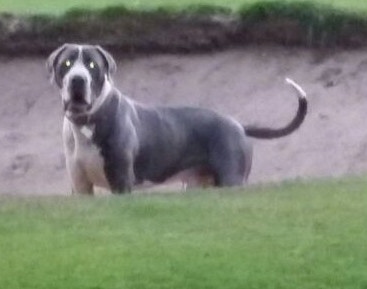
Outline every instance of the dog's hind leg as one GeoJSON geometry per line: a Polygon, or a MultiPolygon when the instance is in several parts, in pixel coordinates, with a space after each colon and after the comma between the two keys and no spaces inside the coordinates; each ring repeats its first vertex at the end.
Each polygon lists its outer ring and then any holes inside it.
{"type": "Polygon", "coordinates": [[[215,186],[220,187],[225,187],[242,186],[244,183],[244,178],[243,174],[239,173],[235,173],[230,171],[222,171],[218,173],[215,178],[215,186]]]}
{"type": "Polygon", "coordinates": [[[214,178],[214,185],[218,187],[243,186],[246,171],[245,168],[244,156],[237,156],[235,159],[234,156],[228,156],[228,153],[224,159],[223,154],[217,156],[215,160],[212,161],[212,167],[214,178]]]}
{"type": "Polygon", "coordinates": [[[246,136],[244,143],[244,158],[245,162],[244,181],[246,183],[248,179],[250,172],[251,172],[252,164],[253,150],[252,143],[246,136]]]}
{"type": "Polygon", "coordinates": [[[234,186],[242,186],[247,180],[250,173],[252,162],[252,148],[251,144],[245,141],[241,140],[239,142],[235,142],[228,145],[218,146],[214,152],[211,158],[211,162],[214,178],[214,182],[215,186],[221,187],[234,186]]]}

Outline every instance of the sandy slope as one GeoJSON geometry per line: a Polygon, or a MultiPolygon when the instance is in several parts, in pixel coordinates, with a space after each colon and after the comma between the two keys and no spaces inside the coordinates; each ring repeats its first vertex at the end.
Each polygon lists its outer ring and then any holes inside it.
{"type": "MultiPolygon", "coordinates": [[[[191,105],[211,108],[239,119],[244,123],[256,123],[280,127],[294,115],[297,105],[293,92],[283,83],[286,75],[298,81],[308,93],[310,105],[309,113],[303,127],[291,136],[272,141],[254,140],[254,163],[250,183],[275,181],[287,179],[332,176],[367,172],[367,129],[365,124],[367,119],[367,86],[364,81],[367,77],[367,54],[363,51],[318,52],[296,49],[250,47],[245,49],[191,56],[169,55],[140,57],[133,59],[119,58],[115,83],[126,94],[140,101],[152,104],[191,105]]],[[[0,96],[0,193],[19,194],[67,194],[69,190],[64,164],[61,137],[61,125],[62,119],[60,101],[56,89],[49,85],[44,65],[45,58],[2,58],[0,62],[0,87],[2,92],[0,96]]]]}

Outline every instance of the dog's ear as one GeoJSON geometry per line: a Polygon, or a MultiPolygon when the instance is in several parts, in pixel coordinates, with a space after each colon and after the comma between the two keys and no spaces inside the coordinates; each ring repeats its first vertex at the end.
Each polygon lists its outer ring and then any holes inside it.
{"type": "Polygon", "coordinates": [[[48,58],[46,62],[46,67],[49,77],[51,83],[53,83],[55,79],[55,68],[58,59],[61,54],[66,48],[69,44],[64,44],[58,48],[51,53],[48,58]]]}
{"type": "Polygon", "coordinates": [[[96,48],[98,52],[99,52],[103,59],[107,68],[108,73],[107,76],[109,80],[110,78],[110,76],[114,73],[115,73],[117,68],[116,63],[114,59],[111,54],[101,47],[102,46],[97,45],[96,48]]]}

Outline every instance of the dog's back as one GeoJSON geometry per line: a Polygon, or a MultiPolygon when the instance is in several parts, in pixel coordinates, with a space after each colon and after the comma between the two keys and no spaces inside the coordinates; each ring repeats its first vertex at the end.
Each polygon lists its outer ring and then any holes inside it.
{"type": "Polygon", "coordinates": [[[187,107],[164,107],[148,108],[144,106],[135,105],[138,116],[138,122],[135,126],[138,135],[139,143],[139,148],[135,163],[135,174],[138,179],[148,179],[155,182],[160,182],[183,170],[192,167],[210,167],[211,150],[217,145],[222,142],[236,142],[238,136],[245,137],[242,127],[234,121],[217,113],[207,109],[187,107]]]}

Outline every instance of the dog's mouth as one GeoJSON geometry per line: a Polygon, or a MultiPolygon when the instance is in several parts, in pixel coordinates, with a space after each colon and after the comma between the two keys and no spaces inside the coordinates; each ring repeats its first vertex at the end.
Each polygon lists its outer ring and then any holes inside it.
{"type": "Polygon", "coordinates": [[[64,102],[64,111],[73,114],[82,114],[89,113],[87,112],[91,109],[91,105],[85,102],[81,102],[75,103],[77,102],[68,101],[70,102],[64,102]]]}
{"type": "Polygon", "coordinates": [[[66,113],[78,115],[79,114],[83,114],[87,112],[90,108],[90,106],[86,100],[87,96],[87,82],[85,78],[81,76],[77,75],[76,75],[71,78],[71,79],[68,84],[68,91],[69,99],[64,104],[64,109],[66,113]]]}
{"type": "Polygon", "coordinates": [[[79,102],[77,103],[70,101],[69,102],[63,103],[64,111],[66,117],[71,121],[75,123],[78,123],[83,122],[87,119],[88,119],[89,112],[92,106],[91,105],[86,103],[87,102],[81,103],[79,102]]]}

